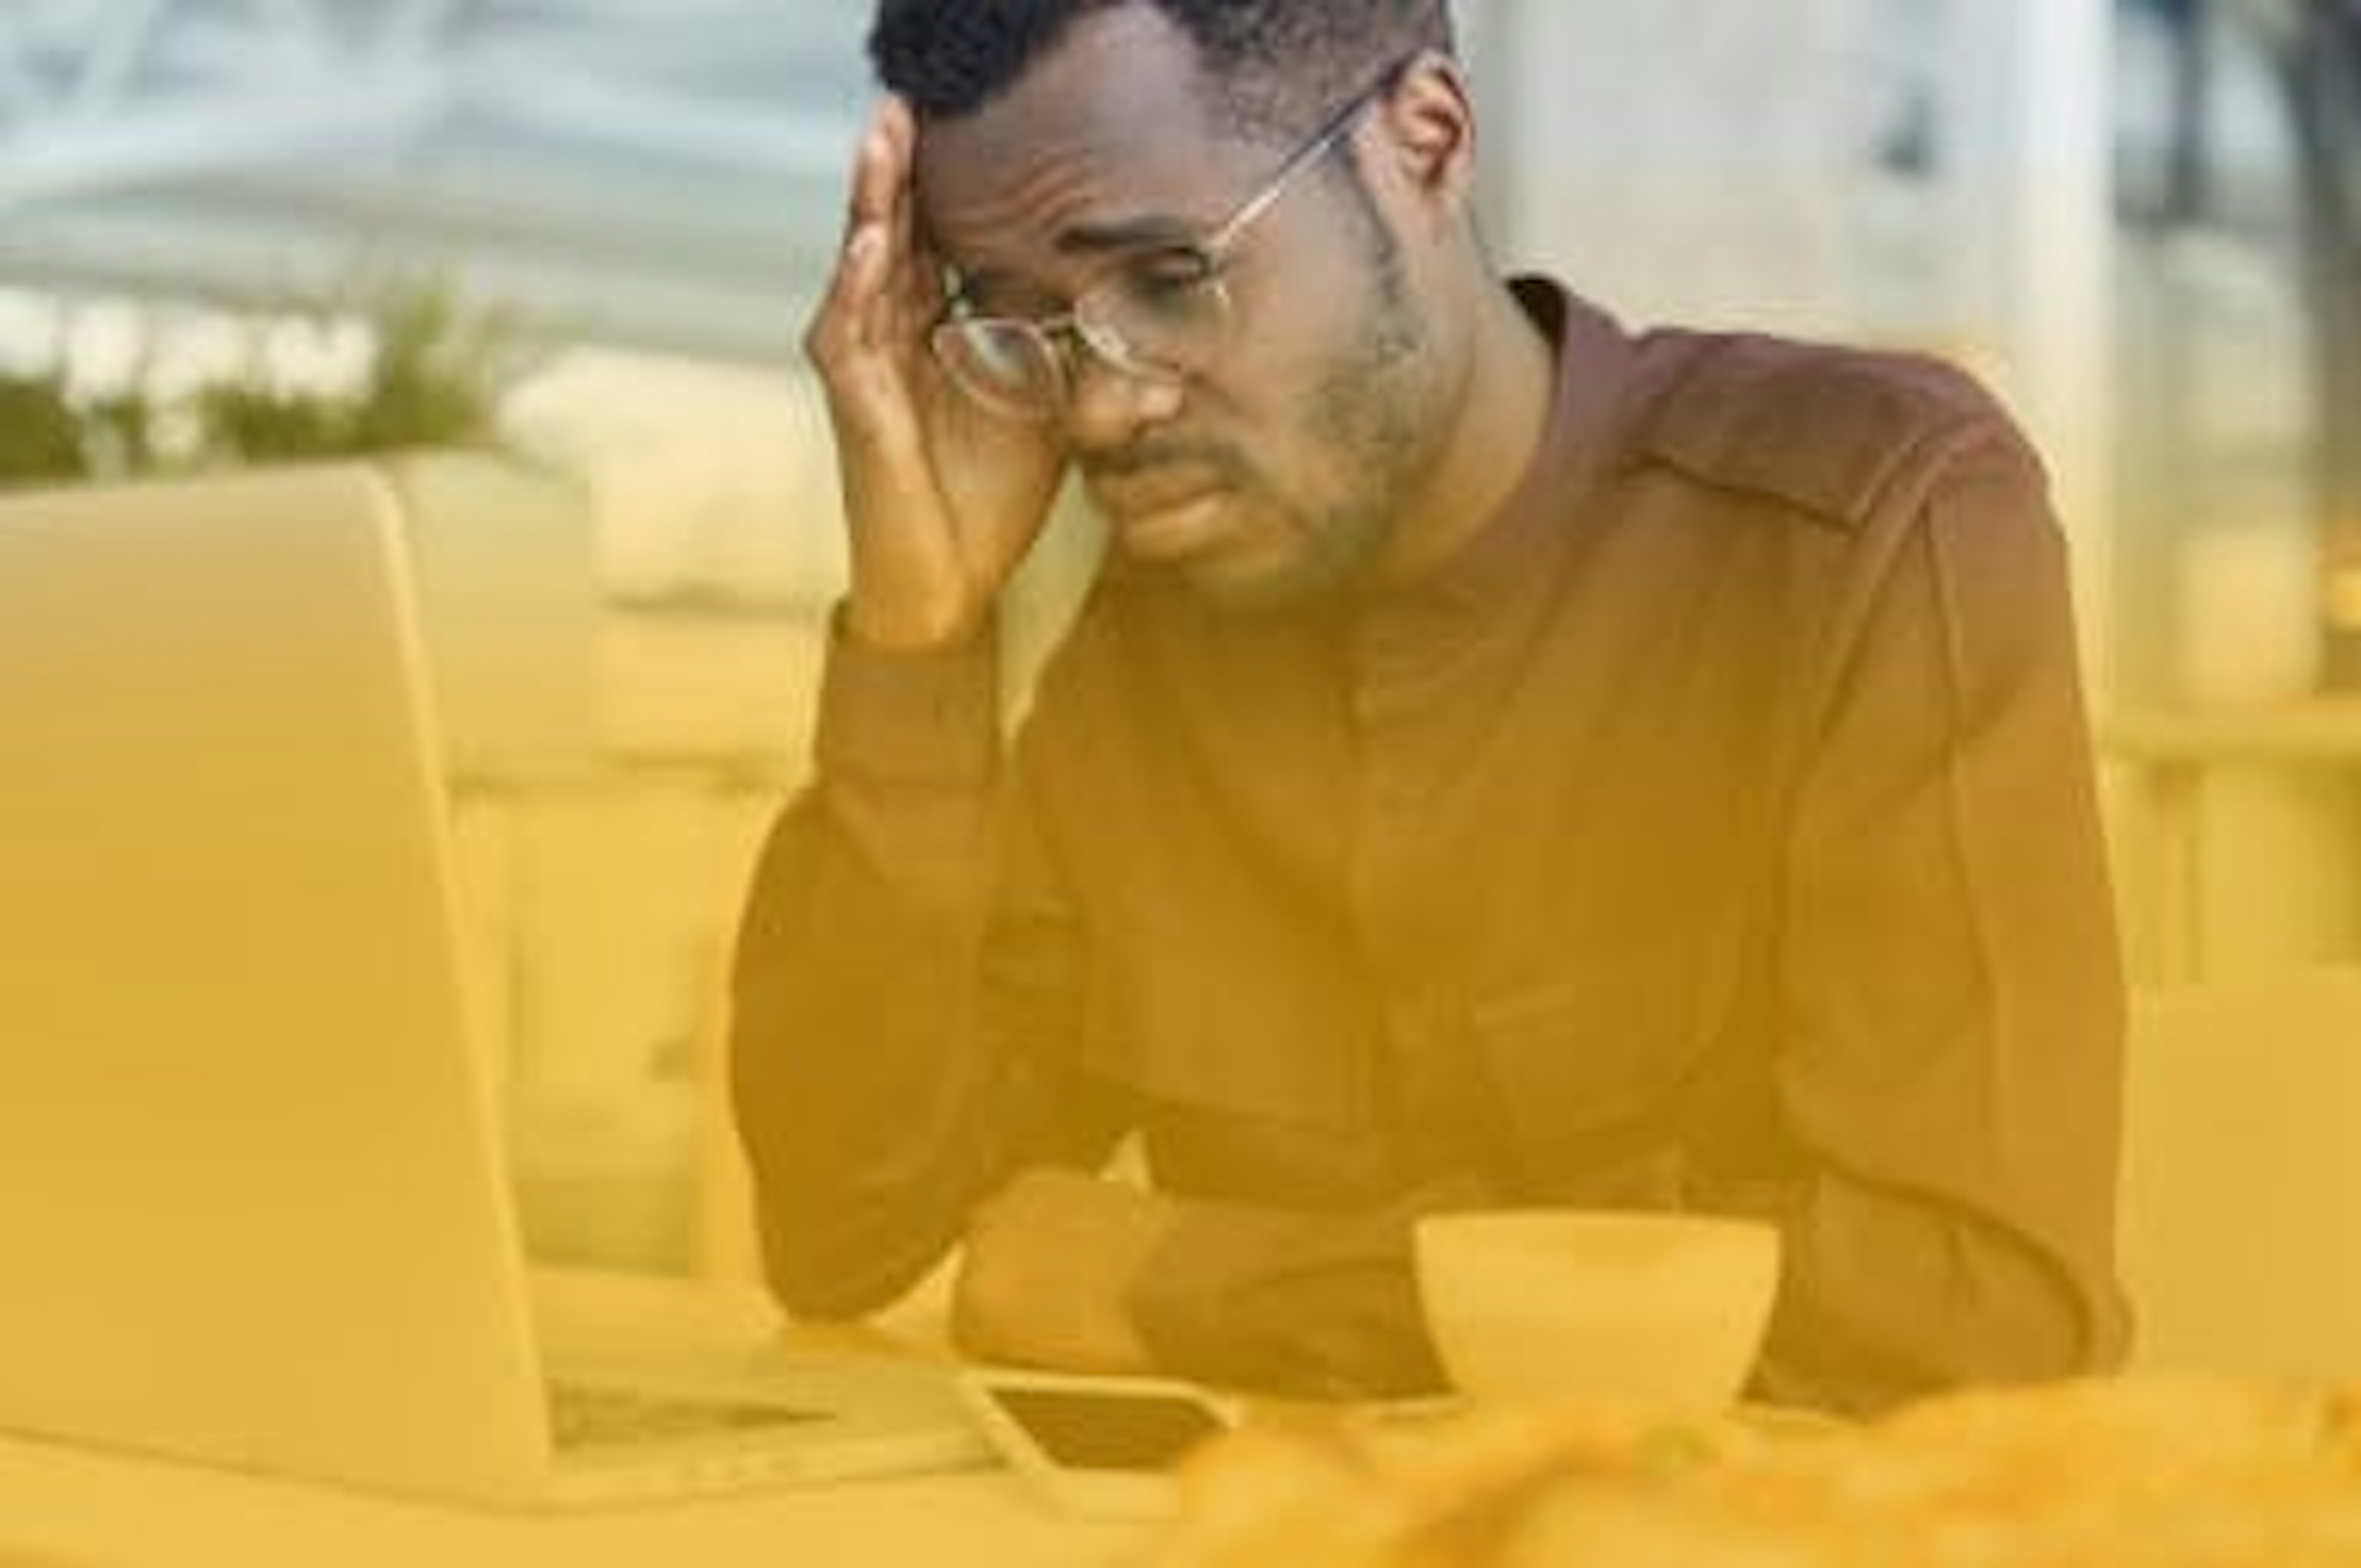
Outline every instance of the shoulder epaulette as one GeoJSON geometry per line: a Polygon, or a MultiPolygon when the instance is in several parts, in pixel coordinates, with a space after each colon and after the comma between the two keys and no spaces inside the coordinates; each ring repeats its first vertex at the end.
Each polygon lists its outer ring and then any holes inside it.
{"type": "Polygon", "coordinates": [[[2010,424],[1995,400],[1964,371],[1929,356],[1806,345],[1762,335],[1697,335],[1677,345],[1689,361],[1669,383],[1639,432],[1642,451],[1716,487],[1765,495],[1848,529],[1865,521],[1897,478],[1927,455],[1978,427],[2005,432],[2010,424]]]}

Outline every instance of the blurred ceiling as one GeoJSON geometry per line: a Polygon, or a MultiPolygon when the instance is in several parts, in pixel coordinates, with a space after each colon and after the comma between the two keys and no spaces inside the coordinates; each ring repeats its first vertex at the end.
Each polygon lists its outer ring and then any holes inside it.
{"type": "Polygon", "coordinates": [[[871,0],[0,0],[0,279],[60,290],[124,288],[248,304],[323,291],[359,273],[429,265],[456,272],[471,296],[515,302],[570,335],[765,360],[788,356],[840,222],[842,173],[870,92],[860,49],[871,0]]]}

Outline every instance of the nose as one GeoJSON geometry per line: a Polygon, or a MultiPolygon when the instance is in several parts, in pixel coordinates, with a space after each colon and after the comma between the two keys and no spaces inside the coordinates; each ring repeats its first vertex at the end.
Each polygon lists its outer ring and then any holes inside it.
{"type": "Polygon", "coordinates": [[[1169,419],[1179,411],[1185,391],[1178,378],[1143,376],[1115,367],[1082,342],[1076,341],[1068,357],[1068,396],[1063,413],[1064,433],[1071,448],[1082,453],[1111,450],[1126,445],[1146,427],[1169,419]]]}

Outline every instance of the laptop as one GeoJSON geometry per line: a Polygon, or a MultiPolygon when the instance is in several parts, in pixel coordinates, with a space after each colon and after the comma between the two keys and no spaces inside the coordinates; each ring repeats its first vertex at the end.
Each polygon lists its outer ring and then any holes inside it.
{"type": "Polygon", "coordinates": [[[459,936],[443,775],[397,503],[373,470],[337,465],[257,473],[197,486],[143,486],[0,498],[0,1430],[422,1495],[524,1505],[650,1497],[774,1482],[972,1464],[986,1455],[944,1368],[884,1359],[793,1358],[783,1349],[577,1368],[537,1326],[502,1150],[490,1045],[459,936]]]}

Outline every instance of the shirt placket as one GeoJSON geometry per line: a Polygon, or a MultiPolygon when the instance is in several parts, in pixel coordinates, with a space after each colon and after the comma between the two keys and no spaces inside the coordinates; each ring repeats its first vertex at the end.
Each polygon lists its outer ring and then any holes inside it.
{"type": "Polygon", "coordinates": [[[1455,760],[1446,755],[1449,690],[1441,676],[1443,647],[1433,628],[1405,614],[1370,616],[1359,630],[1350,670],[1356,756],[1353,828],[1349,839],[1349,901],[1378,1021],[1377,1076],[1410,1183],[1464,1173],[1479,1153],[1484,1100],[1455,963],[1447,844],[1454,841],[1446,789],[1455,760]]]}

